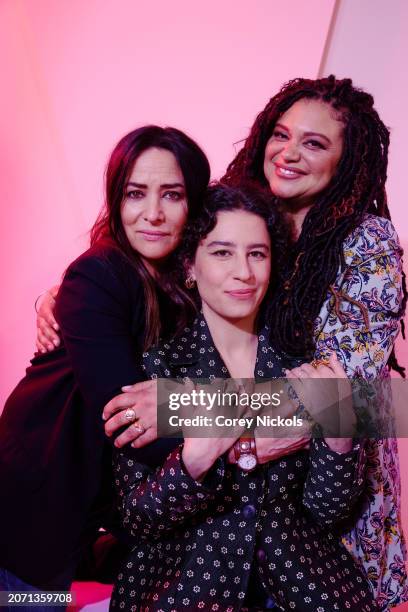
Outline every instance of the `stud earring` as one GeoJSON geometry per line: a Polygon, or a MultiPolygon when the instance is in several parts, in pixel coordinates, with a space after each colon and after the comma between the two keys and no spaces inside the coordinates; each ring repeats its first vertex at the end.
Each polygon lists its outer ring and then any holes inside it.
{"type": "Polygon", "coordinates": [[[192,289],[195,286],[196,282],[196,281],[192,275],[189,275],[185,281],[185,285],[188,289],[192,289]]]}

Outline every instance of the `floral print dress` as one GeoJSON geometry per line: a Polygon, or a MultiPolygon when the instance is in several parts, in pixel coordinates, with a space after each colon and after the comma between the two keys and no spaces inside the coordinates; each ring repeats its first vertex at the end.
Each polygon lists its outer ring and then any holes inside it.
{"type": "MultiPolygon", "coordinates": [[[[316,341],[316,358],[324,358],[329,351],[335,350],[349,377],[362,377],[370,381],[389,377],[389,372],[386,364],[399,331],[402,314],[402,251],[395,229],[389,220],[372,215],[366,215],[364,221],[349,235],[344,244],[344,254],[345,268],[339,272],[334,285],[330,290],[315,325],[316,341]]],[[[408,600],[408,589],[406,582],[405,557],[406,553],[400,513],[400,483],[397,441],[394,437],[378,440],[369,440],[366,447],[368,464],[366,473],[367,483],[365,501],[354,528],[343,536],[343,543],[364,568],[371,582],[379,607],[384,610],[408,600]]]]}

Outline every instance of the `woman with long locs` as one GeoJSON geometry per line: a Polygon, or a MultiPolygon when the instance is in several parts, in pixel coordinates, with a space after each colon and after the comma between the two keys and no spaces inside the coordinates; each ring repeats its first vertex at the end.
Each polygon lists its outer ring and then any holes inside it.
{"type": "MultiPolygon", "coordinates": [[[[395,356],[394,345],[405,310],[407,295],[401,259],[402,252],[396,232],[391,223],[385,188],[388,160],[389,132],[375,110],[373,96],[354,87],[350,79],[337,80],[332,76],[318,80],[296,79],[286,84],[257,117],[244,146],[228,168],[224,180],[231,184],[250,179],[270,188],[274,196],[274,205],[282,210],[292,224],[292,247],[288,261],[278,263],[284,275],[271,303],[271,341],[274,346],[292,355],[307,354],[322,358],[331,350],[336,351],[349,377],[361,377],[371,380],[389,376],[389,367],[403,374],[395,356]]],[[[369,441],[367,445],[368,466],[366,478],[370,484],[356,524],[344,537],[344,543],[366,569],[380,606],[386,608],[408,599],[404,561],[405,545],[401,524],[400,487],[397,442],[395,438],[369,441]]]]}

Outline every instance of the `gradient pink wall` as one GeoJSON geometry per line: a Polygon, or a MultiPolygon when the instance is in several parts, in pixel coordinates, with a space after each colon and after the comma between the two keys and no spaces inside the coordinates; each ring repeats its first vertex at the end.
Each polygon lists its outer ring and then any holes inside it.
{"type": "Polygon", "coordinates": [[[230,0],[211,0],[201,3],[184,0],[146,2],[99,0],[3,0],[0,4],[0,62],[2,86],[0,122],[1,146],[0,168],[3,179],[0,184],[2,238],[0,242],[3,292],[0,332],[2,356],[1,366],[0,404],[23,373],[34,348],[34,298],[43,290],[58,280],[64,268],[86,245],[86,234],[102,203],[102,175],[108,154],[119,137],[136,126],[149,122],[176,126],[190,133],[208,152],[215,177],[220,175],[235,153],[233,143],[245,137],[255,115],[284,80],[299,75],[314,77],[317,72],[333,6],[333,0],[292,0],[289,14],[282,3],[260,0],[252,4],[230,0]]]}

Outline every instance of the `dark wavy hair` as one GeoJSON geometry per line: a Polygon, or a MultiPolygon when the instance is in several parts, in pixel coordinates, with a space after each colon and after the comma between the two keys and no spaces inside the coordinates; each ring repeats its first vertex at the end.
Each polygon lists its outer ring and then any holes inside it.
{"type": "MultiPolygon", "coordinates": [[[[343,241],[362,222],[365,214],[369,213],[390,219],[385,188],[388,158],[389,132],[373,106],[374,101],[371,95],[353,86],[351,79],[337,79],[331,76],[315,80],[299,78],[289,81],[268,103],[265,108],[257,117],[243,147],[229,166],[222,180],[231,185],[239,185],[242,180],[252,180],[263,186],[268,185],[263,170],[264,155],[266,144],[279,117],[297,101],[303,99],[319,100],[331,106],[344,125],[343,137],[344,143],[342,156],[330,184],[317,196],[314,204],[305,218],[300,236],[290,249],[290,255],[284,263],[283,279],[277,289],[271,305],[271,317],[274,322],[271,339],[275,346],[290,355],[311,358],[315,349],[314,324],[330,289],[334,294],[335,305],[339,303],[333,285],[340,265],[344,267],[343,241]]],[[[388,362],[390,366],[404,376],[404,368],[399,366],[393,350],[388,362]]],[[[405,274],[403,280],[403,300],[397,318],[404,314],[407,298],[405,274]]],[[[274,206],[281,206],[279,199],[274,197],[274,206]]],[[[367,314],[364,305],[359,304],[366,318],[367,314]]],[[[341,313],[337,308],[340,321],[344,320],[341,313]]]]}
{"type": "Polygon", "coordinates": [[[174,275],[174,255],[169,256],[156,279],[151,276],[138,253],[133,249],[126,235],[121,219],[121,209],[128,180],[137,159],[143,152],[152,147],[170,151],[176,158],[184,178],[188,207],[188,219],[196,216],[199,210],[210,179],[210,167],[207,157],[198,145],[188,136],[180,130],[170,127],[163,128],[155,125],[148,125],[137,129],[124,136],[118,143],[111,154],[105,173],[105,203],[91,231],[91,245],[101,241],[109,242],[118,248],[134,267],[142,281],[145,294],[146,324],[145,345],[146,349],[158,340],[162,328],[157,291],[159,286],[177,307],[177,329],[182,329],[191,317],[194,305],[187,291],[177,281],[174,275]]]}
{"type": "MultiPolygon", "coordinates": [[[[200,243],[216,226],[218,213],[224,211],[245,211],[261,217],[265,222],[271,241],[272,272],[267,294],[264,299],[263,304],[268,302],[267,297],[271,295],[279,282],[279,267],[274,265],[277,258],[277,253],[286,252],[288,230],[279,212],[271,206],[271,193],[261,188],[255,184],[248,182],[237,187],[230,186],[219,182],[214,182],[209,186],[199,215],[186,225],[184,229],[179,252],[180,273],[185,279],[188,274],[188,268],[194,261],[197,249],[200,243]]],[[[192,292],[197,305],[201,302],[195,287],[192,292]]]]}

